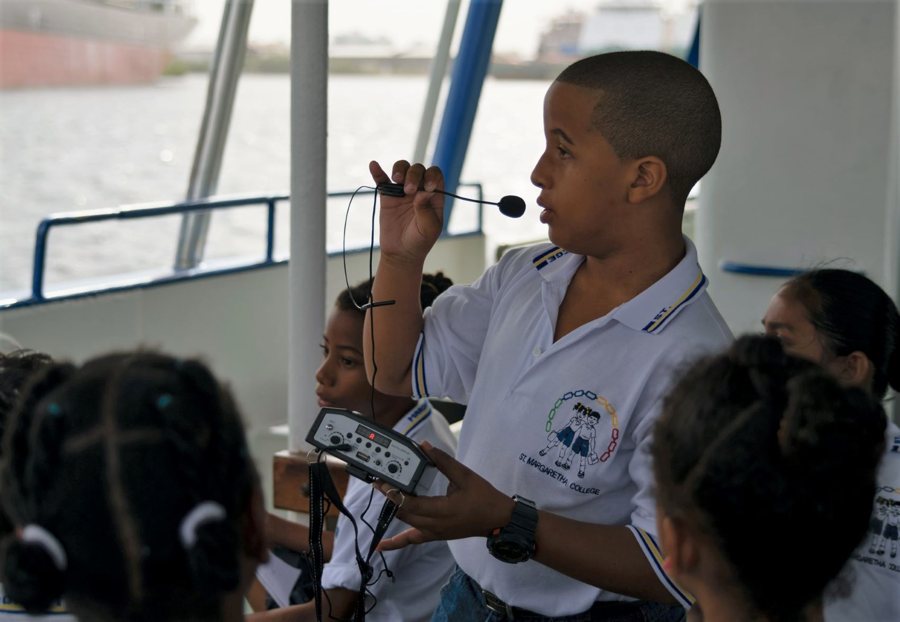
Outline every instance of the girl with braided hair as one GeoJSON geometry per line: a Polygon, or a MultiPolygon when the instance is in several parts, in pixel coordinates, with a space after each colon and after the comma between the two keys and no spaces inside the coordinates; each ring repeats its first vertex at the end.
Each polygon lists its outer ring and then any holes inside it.
{"type": "MultiPolygon", "coordinates": [[[[798,275],[783,285],[771,300],[763,320],[766,333],[779,339],[786,352],[819,364],[843,384],[863,388],[879,399],[884,398],[888,388],[900,389],[900,316],[893,300],[876,283],[856,272],[839,269],[817,269],[798,275]]],[[[828,622],[895,622],[900,620],[900,568],[896,556],[897,527],[895,518],[892,526],[885,519],[887,509],[900,507],[900,429],[889,421],[886,432],[886,448],[879,471],[877,489],[869,526],[868,543],[858,548],[851,557],[841,578],[825,596],[825,617],[828,622]],[[892,537],[895,544],[891,558],[891,547],[869,545],[892,537]]]]}
{"type": "Polygon", "coordinates": [[[699,360],[686,371],[663,402],[663,413],[655,425],[652,447],[657,494],[659,535],[667,557],[663,565],[669,574],[696,597],[705,622],[780,621],[813,622],[822,619],[820,596],[866,533],[875,490],[876,472],[884,443],[885,417],[881,405],[864,390],[843,387],[816,364],[786,355],[776,338],[748,335],[737,340],[726,353],[699,360]]]}
{"type": "MultiPolygon", "coordinates": [[[[25,349],[16,349],[7,353],[0,353],[0,437],[1,439],[20,395],[27,387],[29,379],[53,363],[52,358],[46,354],[25,349]]],[[[50,604],[46,611],[29,617],[29,622],[73,622],[75,618],[67,614],[64,604],[59,601],[50,604]]],[[[25,612],[24,608],[7,597],[0,582],[0,622],[21,621],[25,612]]],[[[16,530],[0,504],[0,542],[16,530]]],[[[4,336],[0,333],[0,343],[4,336]]]]}
{"type": "Polygon", "coordinates": [[[41,611],[61,596],[80,621],[234,621],[243,619],[243,592],[266,553],[262,532],[264,516],[258,479],[250,458],[239,414],[229,392],[218,383],[204,363],[151,352],[113,353],[92,359],[81,366],[53,364],[35,379],[23,396],[6,432],[0,469],[4,508],[16,527],[16,534],[4,539],[0,559],[3,584],[9,596],[30,611],[41,611]]]}

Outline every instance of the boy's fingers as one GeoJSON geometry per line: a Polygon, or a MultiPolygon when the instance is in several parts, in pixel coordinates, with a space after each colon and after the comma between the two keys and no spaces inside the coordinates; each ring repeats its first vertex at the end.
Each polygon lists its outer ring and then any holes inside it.
{"type": "Polygon", "coordinates": [[[382,540],[377,547],[377,551],[387,551],[400,549],[412,544],[420,544],[433,540],[421,531],[414,528],[410,528],[390,538],[382,540]]]}
{"type": "Polygon", "coordinates": [[[369,164],[369,170],[372,177],[376,184],[384,183],[388,183],[392,180],[390,178],[377,161],[372,160],[369,164]]]}
{"type": "Polygon", "coordinates": [[[405,178],[404,186],[404,190],[407,195],[415,195],[422,186],[423,180],[425,173],[425,167],[419,162],[408,167],[405,178]]]}
{"type": "Polygon", "coordinates": [[[432,192],[436,189],[442,190],[444,185],[444,179],[443,174],[440,168],[436,166],[433,166],[428,168],[425,172],[424,187],[427,191],[432,192]]]}
{"type": "Polygon", "coordinates": [[[410,165],[408,161],[404,160],[400,160],[395,162],[392,169],[391,180],[396,183],[405,183],[405,179],[410,165]]]}

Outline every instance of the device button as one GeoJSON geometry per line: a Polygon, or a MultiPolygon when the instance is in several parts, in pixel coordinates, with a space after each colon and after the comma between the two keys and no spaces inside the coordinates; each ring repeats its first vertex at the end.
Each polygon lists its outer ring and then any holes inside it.
{"type": "Polygon", "coordinates": [[[330,441],[332,445],[340,445],[343,439],[339,434],[335,434],[330,437],[330,441]]]}
{"type": "Polygon", "coordinates": [[[332,423],[328,423],[324,426],[327,431],[330,431],[334,429],[334,425],[332,423]]]}
{"type": "Polygon", "coordinates": [[[387,469],[390,473],[395,474],[400,470],[400,465],[397,461],[392,461],[387,465],[387,469]]]}

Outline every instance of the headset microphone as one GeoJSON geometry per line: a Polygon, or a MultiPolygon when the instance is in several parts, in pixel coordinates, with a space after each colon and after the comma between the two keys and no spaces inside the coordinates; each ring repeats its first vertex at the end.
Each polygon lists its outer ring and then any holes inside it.
{"type": "MultiPolygon", "coordinates": [[[[503,197],[497,202],[488,201],[464,197],[443,190],[435,189],[436,192],[459,199],[470,202],[494,205],[498,206],[503,215],[513,218],[521,217],[524,213],[526,208],[524,200],[520,197],[513,195],[508,195],[503,197]]],[[[379,183],[377,187],[378,192],[385,196],[400,197],[405,196],[403,185],[395,183],[379,183]]]]}

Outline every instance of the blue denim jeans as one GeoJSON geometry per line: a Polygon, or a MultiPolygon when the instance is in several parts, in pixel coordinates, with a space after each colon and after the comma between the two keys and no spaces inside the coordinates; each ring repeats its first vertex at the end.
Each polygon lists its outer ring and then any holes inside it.
{"type": "MultiPolygon", "coordinates": [[[[646,601],[633,601],[629,602],[598,602],[590,610],[578,614],[551,618],[534,613],[524,613],[512,619],[527,622],[682,622],[685,618],[685,611],[681,607],[646,601]]],[[[432,618],[432,622],[505,622],[509,619],[486,608],[484,597],[477,583],[457,568],[441,591],[441,598],[432,618]]]]}

